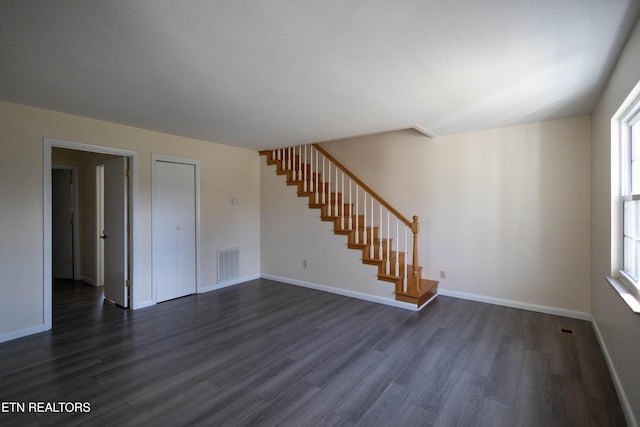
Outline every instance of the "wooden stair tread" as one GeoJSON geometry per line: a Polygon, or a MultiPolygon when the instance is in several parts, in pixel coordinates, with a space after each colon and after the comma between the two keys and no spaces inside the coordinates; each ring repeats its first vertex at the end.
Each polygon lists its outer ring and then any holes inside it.
{"type": "Polygon", "coordinates": [[[407,291],[400,290],[396,290],[396,299],[402,301],[417,304],[419,308],[421,306],[432,297],[437,294],[437,287],[439,282],[437,281],[426,279],[420,279],[420,286],[408,286],[407,291]]]}
{"type": "MultiPolygon", "coordinates": [[[[363,260],[362,258],[363,263],[373,265],[377,265],[386,264],[388,261],[393,269],[395,267],[396,257],[394,254],[389,254],[389,258],[387,258],[387,254],[385,253],[382,254],[382,258],[370,257],[368,246],[363,249],[363,260]]],[[[404,254],[401,254],[398,263],[400,269],[404,269],[404,254]]]]}
{"type": "Polygon", "coordinates": [[[378,279],[384,281],[393,283],[397,283],[399,281],[403,279],[403,277],[399,276],[390,275],[384,274],[378,274],[378,279]]]}

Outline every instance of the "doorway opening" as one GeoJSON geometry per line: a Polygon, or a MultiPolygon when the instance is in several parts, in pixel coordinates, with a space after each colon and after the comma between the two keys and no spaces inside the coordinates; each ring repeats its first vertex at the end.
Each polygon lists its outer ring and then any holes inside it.
{"type": "Polygon", "coordinates": [[[66,279],[75,280],[79,278],[80,266],[79,226],[78,209],[79,205],[78,166],[54,164],[52,168],[52,261],[52,272],[54,279],[66,279]]]}
{"type": "Polygon", "coordinates": [[[74,180],[76,201],[72,212],[76,217],[73,223],[75,229],[71,246],[74,256],[73,273],[72,277],[59,277],[68,280],[80,280],[104,290],[104,297],[123,307],[136,306],[135,282],[138,275],[134,261],[137,245],[135,224],[138,213],[138,156],[136,152],[44,138],[44,247],[44,278],[43,282],[44,298],[43,316],[45,330],[52,329],[52,298],[54,277],[59,276],[53,265],[55,252],[60,242],[54,242],[55,233],[53,220],[55,181],[63,182],[66,172],[54,172],[63,168],[55,166],[61,163],[73,165],[76,169],[74,180]],[[76,160],[60,162],[60,150],[70,159],[76,160]],[[100,255],[98,240],[108,241],[100,255]],[[102,222],[100,225],[98,212],[102,213],[102,222]]]}

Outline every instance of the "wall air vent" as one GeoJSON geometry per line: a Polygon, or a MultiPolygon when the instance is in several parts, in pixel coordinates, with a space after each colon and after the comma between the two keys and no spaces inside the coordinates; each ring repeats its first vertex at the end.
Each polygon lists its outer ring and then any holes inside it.
{"type": "Polygon", "coordinates": [[[217,283],[224,283],[239,278],[239,248],[228,248],[230,249],[217,250],[217,283]]]}

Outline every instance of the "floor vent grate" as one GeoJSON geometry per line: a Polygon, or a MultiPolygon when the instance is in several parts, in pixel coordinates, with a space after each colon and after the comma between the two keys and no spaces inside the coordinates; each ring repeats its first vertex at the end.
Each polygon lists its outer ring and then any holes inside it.
{"type": "Polygon", "coordinates": [[[564,326],[560,326],[559,330],[560,330],[561,333],[570,335],[574,335],[574,332],[572,328],[564,326]]]}
{"type": "Polygon", "coordinates": [[[217,283],[223,283],[239,278],[239,248],[228,248],[230,249],[217,250],[217,283]]]}

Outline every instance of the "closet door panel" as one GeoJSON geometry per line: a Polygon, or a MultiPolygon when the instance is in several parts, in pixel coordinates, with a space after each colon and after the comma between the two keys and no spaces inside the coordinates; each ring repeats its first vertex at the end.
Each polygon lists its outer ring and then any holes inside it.
{"type": "Polygon", "coordinates": [[[196,206],[195,181],[195,165],[181,164],[175,171],[176,193],[175,197],[176,203],[176,227],[176,240],[177,252],[176,256],[177,284],[177,292],[181,295],[188,295],[196,292],[196,229],[195,222],[196,214],[195,210],[196,206]]]}
{"type": "Polygon", "coordinates": [[[154,280],[156,288],[156,301],[160,302],[195,293],[196,289],[196,221],[195,165],[160,161],[155,161],[153,183],[153,250],[154,280]]]}

